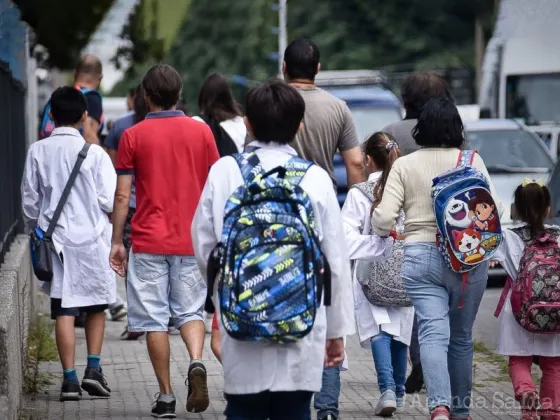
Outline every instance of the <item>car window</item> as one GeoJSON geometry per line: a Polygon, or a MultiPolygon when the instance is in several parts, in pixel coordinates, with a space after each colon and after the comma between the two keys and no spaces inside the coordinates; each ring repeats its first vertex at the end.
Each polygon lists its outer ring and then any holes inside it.
{"type": "Polygon", "coordinates": [[[471,146],[479,152],[489,170],[493,167],[504,167],[524,169],[533,168],[552,170],[554,166],[552,158],[548,153],[545,145],[538,137],[529,132],[521,130],[468,130],[466,134],[471,146]]]}
{"type": "Polygon", "coordinates": [[[550,180],[549,187],[552,198],[552,211],[554,217],[560,217],[560,165],[557,165],[552,175],[550,180]]]}
{"type": "Polygon", "coordinates": [[[381,130],[388,125],[401,120],[402,118],[399,109],[392,107],[351,107],[350,109],[356,128],[359,141],[362,142],[366,140],[371,134],[381,130]]]}

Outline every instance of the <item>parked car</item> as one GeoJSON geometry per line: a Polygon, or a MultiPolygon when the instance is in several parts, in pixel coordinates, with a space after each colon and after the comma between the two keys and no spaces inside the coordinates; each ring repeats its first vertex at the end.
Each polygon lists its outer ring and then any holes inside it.
{"type": "MultiPolygon", "coordinates": [[[[315,84],[335,96],[345,101],[351,111],[359,138],[361,142],[365,141],[369,135],[382,129],[386,126],[402,119],[402,106],[397,96],[392,93],[383,74],[379,71],[361,70],[351,70],[349,71],[328,71],[320,72],[317,76],[315,84]]],[[[341,156],[337,153],[334,159],[334,168],[337,185],[337,197],[340,204],[344,202],[348,190],[346,170],[341,156]]]]}
{"type": "MultiPolygon", "coordinates": [[[[554,158],[540,137],[530,131],[523,125],[513,120],[499,119],[484,119],[464,122],[466,136],[472,148],[476,149],[483,159],[500,200],[504,203],[505,211],[501,219],[502,227],[512,226],[511,209],[515,190],[525,177],[533,179],[543,178],[548,181],[555,165],[554,158]]],[[[490,276],[502,276],[506,273],[502,268],[498,267],[490,271],[490,276]]]]}

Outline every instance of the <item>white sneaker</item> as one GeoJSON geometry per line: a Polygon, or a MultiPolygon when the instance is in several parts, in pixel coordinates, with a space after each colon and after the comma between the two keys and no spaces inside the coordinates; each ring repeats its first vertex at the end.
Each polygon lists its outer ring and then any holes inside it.
{"type": "Polygon", "coordinates": [[[204,312],[205,320],[205,327],[206,333],[210,334],[212,331],[212,323],[214,314],[210,313],[204,312]]]}
{"type": "Polygon", "coordinates": [[[399,409],[404,408],[405,401],[405,397],[397,397],[396,399],[396,403],[397,409],[399,409]]]}
{"type": "Polygon", "coordinates": [[[397,405],[396,396],[395,392],[391,390],[387,390],[382,394],[376,407],[374,412],[376,416],[388,417],[393,415],[397,409],[397,405]]]}
{"type": "Polygon", "coordinates": [[[118,321],[125,317],[127,314],[127,309],[126,305],[123,304],[116,307],[108,309],[111,317],[111,321],[118,321]]]}

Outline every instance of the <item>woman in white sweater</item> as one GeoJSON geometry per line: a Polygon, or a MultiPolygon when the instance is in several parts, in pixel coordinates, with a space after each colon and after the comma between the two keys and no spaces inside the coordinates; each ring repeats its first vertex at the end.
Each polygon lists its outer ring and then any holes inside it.
{"type": "MultiPolygon", "coordinates": [[[[464,139],[462,122],[454,103],[446,98],[432,99],[424,108],[413,131],[413,136],[421,149],[397,160],[392,167],[381,202],[374,211],[372,218],[372,230],[379,235],[388,235],[395,224],[400,208],[404,209],[406,217],[405,228],[406,235],[403,280],[406,290],[413,303],[419,322],[419,338],[424,377],[428,393],[428,402],[432,420],[469,419],[469,409],[472,384],[472,368],[473,350],[472,327],[486,286],[488,265],[483,263],[470,272],[465,290],[462,290],[461,276],[448,268],[436,245],[436,222],[430,193],[433,179],[442,173],[456,166],[464,139]],[[459,308],[461,299],[464,307],[459,308]]],[[[472,165],[490,179],[486,168],[480,156],[476,155],[472,165]]],[[[491,184],[491,191],[501,216],[502,207],[491,184]]]]}

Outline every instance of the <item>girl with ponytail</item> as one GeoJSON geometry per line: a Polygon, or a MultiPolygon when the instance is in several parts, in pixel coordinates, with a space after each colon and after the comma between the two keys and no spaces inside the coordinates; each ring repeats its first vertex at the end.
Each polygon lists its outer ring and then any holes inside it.
{"type": "Polygon", "coordinates": [[[404,407],[405,379],[407,367],[407,356],[412,330],[414,311],[403,287],[401,278],[404,231],[403,225],[404,215],[391,234],[392,238],[384,238],[371,232],[371,214],[381,200],[389,173],[395,160],[399,157],[399,146],[391,135],[383,132],[378,132],[368,137],[363,146],[366,166],[369,173],[368,181],[356,185],[349,190],[342,212],[343,226],[348,246],[350,259],[353,260],[353,284],[355,304],[355,313],[360,341],[363,347],[371,349],[377,374],[381,397],[375,409],[375,416],[390,416],[399,408],[404,407]],[[382,248],[384,255],[380,256],[382,248]]]}

